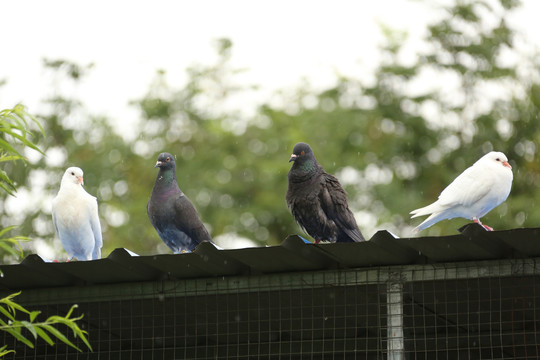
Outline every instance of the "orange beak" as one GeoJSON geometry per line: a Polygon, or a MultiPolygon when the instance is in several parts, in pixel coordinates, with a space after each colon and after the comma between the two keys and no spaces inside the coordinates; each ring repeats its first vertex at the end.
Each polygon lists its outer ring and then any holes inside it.
{"type": "Polygon", "coordinates": [[[82,176],[78,176],[77,178],[78,182],[82,185],[84,185],[84,181],[82,176]]]}
{"type": "Polygon", "coordinates": [[[510,164],[508,162],[504,161],[503,163],[502,161],[503,166],[508,167],[509,169],[513,169],[512,168],[510,164]]]}

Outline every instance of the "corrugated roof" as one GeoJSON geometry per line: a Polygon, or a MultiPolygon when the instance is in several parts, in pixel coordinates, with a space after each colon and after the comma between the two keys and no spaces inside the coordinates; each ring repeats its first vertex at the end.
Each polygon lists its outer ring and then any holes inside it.
{"type": "Polygon", "coordinates": [[[65,263],[52,263],[43,261],[38,255],[29,255],[20,264],[0,266],[3,275],[0,279],[0,290],[9,292],[27,289],[152,281],[167,279],[180,279],[303,271],[380,266],[417,264],[479,260],[536,257],[540,256],[540,228],[516,229],[488,232],[476,224],[468,224],[461,229],[458,235],[434,237],[396,238],[386,231],[379,231],[368,241],[360,243],[317,244],[307,244],[297,235],[288,236],[279,246],[225,250],[219,250],[209,243],[202,243],[193,253],[179,254],[163,254],[148,256],[134,256],[124,249],[116,249],[108,257],[93,261],[77,261],[65,263]]]}

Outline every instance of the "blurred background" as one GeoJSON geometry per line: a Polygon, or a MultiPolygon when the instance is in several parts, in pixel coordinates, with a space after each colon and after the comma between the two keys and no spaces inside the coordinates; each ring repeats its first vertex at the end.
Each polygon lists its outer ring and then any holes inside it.
{"type": "MultiPolygon", "coordinates": [[[[45,258],[64,260],[66,255],[54,233],[50,211],[65,168],[79,165],[85,172],[85,190],[98,198],[104,241],[103,256],[122,246],[142,255],[169,252],[147,219],[146,207],[157,172],[153,167],[159,153],[167,150],[176,156],[178,184],[192,201],[217,243],[225,248],[277,245],[292,233],[304,235],[285,206],[288,160],[296,141],[308,142],[326,171],[337,176],[349,194],[350,206],[366,239],[383,229],[405,238],[422,219],[409,219],[409,211],[429,204],[460,173],[490,149],[505,152],[514,170],[514,185],[508,200],[481,219],[496,230],[539,226],[540,210],[535,210],[540,174],[537,152],[540,135],[539,5],[533,0],[424,1],[386,0],[377,2],[313,1],[253,3],[249,1],[180,3],[168,1],[117,3],[93,2],[90,7],[68,1],[1,3],[3,54],[0,58],[0,109],[11,108],[20,103],[43,124],[44,137],[35,129],[35,141],[46,155],[24,148],[28,162],[2,163],[2,169],[17,183],[16,197],[0,194],[1,227],[20,225],[15,232],[33,239],[24,245],[27,253],[37,253],[45,258]]],[[[437,223],[419,236],[455,234],[468,220],[456,219],[437,223]]]]}

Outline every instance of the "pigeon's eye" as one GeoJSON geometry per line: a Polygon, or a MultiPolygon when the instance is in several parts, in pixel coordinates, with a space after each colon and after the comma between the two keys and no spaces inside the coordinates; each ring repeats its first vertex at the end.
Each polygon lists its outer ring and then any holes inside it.
{"type": "Polygon", "coordinates": [[[170,157],[167,157],[166,161],[169,162],[170,162],[170,157]]]}
{"type": "Polygon", "coordinates": [[[496,158],[496,161],[500,161],[500,158],[496,158]]]}
{"type": "Polygon", "coordinates": [[[72,173],[70,174],[74,176],[75,175],[74,172],[70,172],[72,173]]]}
{"type": "Polygon", "coordinates": [[[302,150],[300,154],[301,155],[305,155],[305,151],[302,150]]]}

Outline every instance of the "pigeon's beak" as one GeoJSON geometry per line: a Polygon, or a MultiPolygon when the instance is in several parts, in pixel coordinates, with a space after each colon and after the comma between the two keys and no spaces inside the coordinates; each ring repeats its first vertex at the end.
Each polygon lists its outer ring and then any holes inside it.
{"type": "Polygon", "coordinates": [[[162,165],[162,161],[160,161],[158,160],[155,165],[154,168],[156,167],[160,167],[162,165]]]}
{"type": "Polygon", "coordinates": [[[503,166],[508,167],[510,169],[512,169],[512,166],[506,161],[504,161],[502,162],[503,166]]]}
{"type": "Polygon", "coordinates": [[[297,159],[297,155],[293,154],[292,154],[289,160],[289,162],[294,161],[297,159]]]}
{"type": "Polygon", "coordinates": [[[82,185],[84,185],[84,181],[82,176],[78,176],[77,179],[78,182],[82,185]]]}

